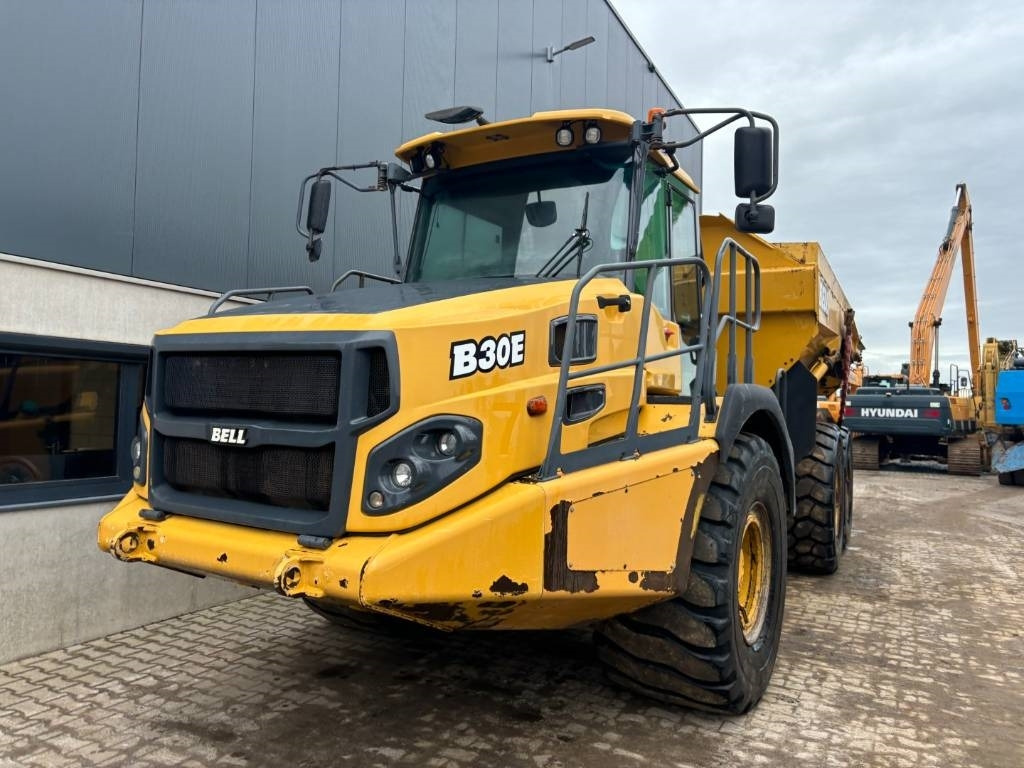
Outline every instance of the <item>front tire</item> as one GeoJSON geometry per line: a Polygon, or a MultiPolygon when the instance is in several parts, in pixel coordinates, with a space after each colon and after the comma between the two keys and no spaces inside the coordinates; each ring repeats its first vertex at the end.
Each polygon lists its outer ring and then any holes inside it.
{"type": "Polygon", "coordinates": [[[758,436],[742,433],[736,439],[728,458],[721,463],[706,496],[698,523],[687,589],[683,595],[603,623],[595,632],[599,658],[605,664],[609,678],[626,688],[665,702],[735,715],[748,711],[760,700],[769,682],[776,660],[784,607],[786,568],[786,504],[781,472],[769,444],[758,436]]]}

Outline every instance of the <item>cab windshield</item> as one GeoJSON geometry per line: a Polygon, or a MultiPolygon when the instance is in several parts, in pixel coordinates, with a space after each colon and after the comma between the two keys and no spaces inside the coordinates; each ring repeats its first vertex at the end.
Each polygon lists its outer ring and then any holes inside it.
{"type": "Polygon", "coordinates": [[[632,164],[628,145],[598,147],[586,152],[568,152],[499,162],[438,174],[424,181],[411,243],[407,282],[496,277],[574,278],[597,264],[625,260],[629,194],[632,164]]]}

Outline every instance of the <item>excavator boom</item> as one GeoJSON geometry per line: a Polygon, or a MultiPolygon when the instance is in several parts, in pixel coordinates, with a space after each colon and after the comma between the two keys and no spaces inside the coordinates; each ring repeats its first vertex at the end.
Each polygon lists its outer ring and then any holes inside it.
{"type": "Polygon", "coordinates": [[[911,325],[910,386],[936,386],[939,368],[936,346],[937,329],[941,323],[941,316],[957,254],[960,253],[963,271],[965,303],[972,374],[977,379],[981,372],[980,347],[974,264],[972,210],[966,184],[961,182],[957,187],[958,197],[956,205],[952,209],[946,235],[940,245],[936,261],[920,301],[915,318],[911,325]],[[931,363],[935,353],[934,369],[931,363]]]}

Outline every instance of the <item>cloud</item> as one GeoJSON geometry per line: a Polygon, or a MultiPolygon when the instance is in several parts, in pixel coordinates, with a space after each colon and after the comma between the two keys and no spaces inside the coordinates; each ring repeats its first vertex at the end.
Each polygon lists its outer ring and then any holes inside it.
{"type": "MultiPolygon", "coordinates": [[[[1021,250],[1018,245],[1019,187],[1024,168],[1020,125],[1024,123],[1024,16],[1012,3],[939,1],[831,3],[779,0],[772,2],[675,3],[669,24],[666,4],[652,0],[613,0],[615,6],[682,102],[688,106],[741,105],[772,114],[781,125],[780,187],[775,199],[778,240],[817,240],[822,244],[857,312],[868,346],[866,358],[873,369],[890,368],[909,355],[909,328],[947,226],[957,182],[967,182],[973,203],[975,252],[981,336],[1024,337],[1020,324],[1021,250]]],[[[731,141],[717,135],[704,143],[704,211],[733,211],[731,141]]],[[[969,359],[959,261],[951,281],[940,337],[943,366],[969,359]]]]}

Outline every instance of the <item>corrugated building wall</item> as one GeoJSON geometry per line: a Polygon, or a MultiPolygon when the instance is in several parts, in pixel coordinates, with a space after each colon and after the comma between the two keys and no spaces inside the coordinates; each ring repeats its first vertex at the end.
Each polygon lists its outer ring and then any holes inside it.
{"type": "MultiPolygon", "coordinates": [[[[320,166],[388,158],[400,142],[439,127],[422,114],[456,104],[476,104],[493,120],[561,107],[608,106],[642,117],[650,106],[678,107],[676,100],[606,0],[106,0],[100,4],[71,0],[34,0],[0,5],[0,91],[5,122],[0,143],[0,252],[205,289],[305,283],[324,290],[334,277],[352,266],[386,273],[392,264],[387,196],[335,190],[334,228],[325,240],[323,260],[310,265],[294,227],[299,181],[320,166]],[[546,61],[545,50],[592,34],[597,42],[546,61]]],[[[699,182],[701,154],[698,146],[680,152],[681,163],[699,182]]],[[[693,129],[690,123],[676,119],[670,127],[678,139],[693,129]]],[[[402,228],[410,225],[412,199],[401,207],[402,228]]]]}

